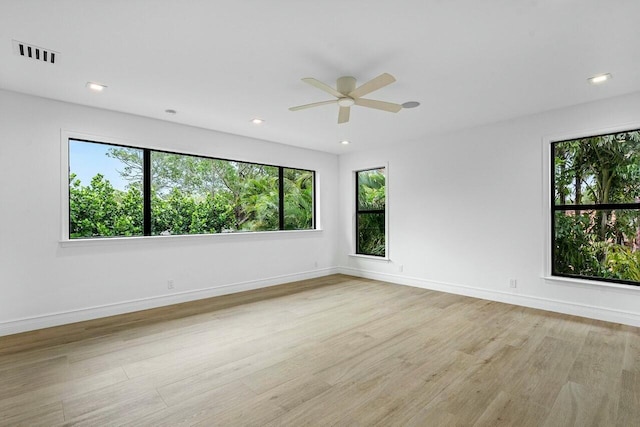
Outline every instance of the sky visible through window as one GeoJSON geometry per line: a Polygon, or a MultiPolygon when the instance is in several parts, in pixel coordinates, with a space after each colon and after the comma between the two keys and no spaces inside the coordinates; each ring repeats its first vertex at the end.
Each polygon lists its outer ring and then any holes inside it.
{"type": "Polygon", "coordinates": [[[83,186],[89,185],[93,177],[98,173],[102,174],[111,184],[114,188],[123,191],[126,189],[127,181],[122,178],[118,171],[123,170],[124,166],[121,161],[107,156],[106,153],[112,146],[104,144],[92,143],[70,140],[69,143],[69,162],[70,172],[76,175],[77,179],[80,179],[83,186]]]}

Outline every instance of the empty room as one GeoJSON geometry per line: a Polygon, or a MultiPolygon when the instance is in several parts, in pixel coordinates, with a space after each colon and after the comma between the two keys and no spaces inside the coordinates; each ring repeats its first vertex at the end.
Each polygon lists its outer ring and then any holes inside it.
{"type": "Polygon", "coordinates": [[[640,57],[640,1],[483,1],[352,1],[0,0],[0,426],[640,426],[640,57]]]}

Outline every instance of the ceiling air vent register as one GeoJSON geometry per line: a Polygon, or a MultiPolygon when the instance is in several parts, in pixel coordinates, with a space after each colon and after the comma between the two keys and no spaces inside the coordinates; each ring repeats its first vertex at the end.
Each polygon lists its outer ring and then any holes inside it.
{"type": "Polygon", "coordinates": [[[18,41],[13,40],[14,53],[25,58],[48,63],[55,64],[59,59],[60,54],[57,52],[50,49],[44,48],[18,41]]]}

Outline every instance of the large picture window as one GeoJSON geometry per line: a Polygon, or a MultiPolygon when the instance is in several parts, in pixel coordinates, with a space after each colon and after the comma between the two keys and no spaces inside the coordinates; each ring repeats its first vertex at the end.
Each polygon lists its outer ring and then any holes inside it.
{"type": "Polygon", "coordinates": [[[285,230],[303,230],[315,228],[314,217],[314,191],[315,175],[313,171],[242,162],[79,140],[69,139],[69,239],[161,235],[176,235],[285,230]]]}
{"type": "Polygon", "coordinates": [[[386,257],[386,221],[385,217],[386,205],[386,185],[385,168],[356,171],[356,254],[386,257]]]}
{"type": "Polygon", "coordinates": [[[552,275],[640,285],[640,130],[635,130],[555,142],[552,145],[552,275]]]}

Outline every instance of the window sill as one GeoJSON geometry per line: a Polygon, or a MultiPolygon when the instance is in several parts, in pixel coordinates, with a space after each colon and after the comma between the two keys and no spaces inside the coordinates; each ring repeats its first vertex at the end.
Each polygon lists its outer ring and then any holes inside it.
{"type": "Polygon", "coordinates": [[[566,284],[587,286],[594,287],[605,287],[638,291],[640,291],[640,286],[607,282],[598,281],[594,280],[590,280],[571,278],[556,276],[543,276],[543,279],[548,282],[556,282],[566,284]]]}
{"type": "Polygon", "coordinates": [[[72,247],[95,246],[112,245],[135,244],[144,244],[153,242],[188,241],[201,241],[211,239],[257,239],[277,236],[286,237],[301,236],[305,234],[316,233],[322,232],[322,229],[315,229],[311,230],[287,230],[271,231],[249,232],[242,232],[207,234],[176,235],[160,236],[111,237],[107,238],[64,239],[59,241],[60,247],[72,247]]]}
{"type": "Polygon", "coordinates": [[[353,257],[379,261],[390,262],[390,258],[386,257],[382,257],[369,255],[357,254],[350,253],[348,256],[353,257]]]}

